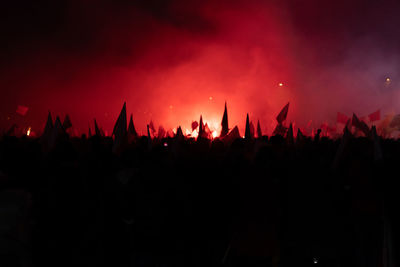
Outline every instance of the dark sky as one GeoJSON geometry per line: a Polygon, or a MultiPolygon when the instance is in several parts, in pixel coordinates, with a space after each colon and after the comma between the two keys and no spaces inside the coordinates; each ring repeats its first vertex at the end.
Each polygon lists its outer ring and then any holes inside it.
{"type": "Polygon", "coordinates": [[[2,1],[0,8],[0,100],[0,121],[3,126],[14,119],[40,128],[48,110],[62,116],[68,112],[78,127],[84,128],[95,116],[107,130],[111,128],[123,102],[127,100],[128,112],[133,114],[141,131],[150,119],[170,127],[188,123],[202,114],[218,123],[223,110],[223,102],[227,99],[233,123],[243,124],[246,111],[255,119],[259,118],[269,130],[273,125],[273,119],[285,103],[292,102],[289,118],[301,124],[309,120],[334,122],[337,111],[365,115],[379,108],[386,112],[400,112],[398,88],[400,41],[400,4],[396,1],[345,1],[297,0],[258,1],[254,0],[188,1],[68,0],[46,1],[2,1]],[[26,117],[22,119],[15,114],[16,105],[24,105],[30,108],[26,117]],[[391,86],[385,86],[384,81],[387,76],[392,78],[391,86]],[[276,86],[283,81],[284,87],[276,86]]]}

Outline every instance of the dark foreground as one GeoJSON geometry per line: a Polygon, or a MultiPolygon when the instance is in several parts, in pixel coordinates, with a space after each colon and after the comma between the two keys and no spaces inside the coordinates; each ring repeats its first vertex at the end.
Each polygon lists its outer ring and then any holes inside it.
{"type": "Polygon", "coordinates": [[[229,145],[218,141],[165,139],[151,142],[144,136],[117,154],[112,153],[112,139],[96,137],[63,139],[50,151],[44,152],[39,139],[4,137],[0,142],[0,183],[0,266],[229,266],[393,266],[399,252],[399,207],[395,204],[400,198],[398,185],[400,160],[400,141],[386,139],[380,141],[383,158],[377,157],[373,141],[366,138],[351,138],[344,147],[343,153],[336,157],[341,141],[328,139],[314,140],[307,138],[293,144],[279,136],[254,140],[238,139],[229,145]]]}

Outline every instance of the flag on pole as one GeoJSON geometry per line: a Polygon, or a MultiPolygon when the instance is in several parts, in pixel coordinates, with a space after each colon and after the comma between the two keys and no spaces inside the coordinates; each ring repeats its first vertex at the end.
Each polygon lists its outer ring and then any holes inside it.
{"type": "Polygon", "coordinates": [[[257,137],[260,138],[262,137],[262,132],[259,120],[257,122],[257,137]]]}
{"type": "Polygon", "coordinates": [[[369,121],[373,122],[374,121],[379,121],[381,118],[380,110],[378,110],[368,115],[369,121]]]}
{"type": "Polygon", "coordinates": [[[193,121],[191,124],[192,131],[194,131],[196,129],[198,129],[196,128],[200,125],[199,124],[197,121],[193,121]]]}
{"type": "Polygon", "coordinates": [[[229,130],[228,123],[228,117],[227,108],[227,104],[225,101],[225,105],[224,112],[221,124],[222,127],[220,136],[222,137],[228,134],[229,130]]]}
{"type": "Polygon", "coordinates": [[[72,124],[68,114],[67,114],[64,119],[64,121],[62,125],[65,130],[66,130],[72,127],[72,124]]]}
{"type": "Polygon", "coordinates": [[[137,137],[138,135],[135,128],[133,121],[133,116],[131,113],[128,129],[128,134],[132,136],[133,137],[137,137]]]}
{"type": "Polygon", "coordinates": [[[359,120],[357,116],[353,113],[352,124],[354,126],[358,129],[362,131],[365,135],[366,136],[368,136],[370,132],[370,130],[367,124],[363,121],[359,120]]]}
{"type": "Polygon", "coordinates": [[[119,116],[115,124],[112,135],[114,135],[114,140],[113,149],[112,149],[114,153],[118,153],[121,151],[120,150],[127,141],[127,123],[126,102],[124,102],[124,104],[119,116]]]}
{"type": "Polygon", "coordinates": [[[276,118],[276,119],[280,125],[283,121],[285,121],[286,120],[288,112],[289,107],[289,103],[287,103],[281,111],[276,118]]]}
{"type": "Polygon", "coordinates": [[[247,139],[251,139],[252,137],[251,133],[251,129],[249,120],[249,116],[247,113],[246,119],[245,134],[245,138],[247,139]]]}
{"type": "Polygon", "coordinates": [[[54,126],[53,124],[52,117],[50,111],[49,111],[47,120],[42,136],[46,137],[50,137],[49,136],[51,133],[54,126]]]}

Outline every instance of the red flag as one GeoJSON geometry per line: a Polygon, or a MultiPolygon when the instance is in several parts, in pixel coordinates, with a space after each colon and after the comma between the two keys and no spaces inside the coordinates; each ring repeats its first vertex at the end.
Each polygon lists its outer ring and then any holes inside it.
{"type": "Polygon", "coordinates": [[[229,130],[228,122],[227,105],[225,101],[225,105],[224,112],[221,124],[222,127],[220,136],[222,137],[228,134],[229,130]]]}
{"type": "Polygon", "coordinates": [[[64,121],[62,125],[65,130],[66,130],[72,127],[72,124],[68,114],[65,116],[65,117],[64,121]]]}
{"type": "Polygon", "coordinates": [[[364,122],[358,119],[356,115],[353,112],[352,125],[354,126],[360,130],[366,135],[364,136],[368,136],[370,131],[368,125],[364,122]]]}
{"type": "Polygon", "coordinates": [[[160,139],[164,138],[166,133],[165,129],[160,125],[158,131],[157,137],[160,139]]]}
{"type": "Polygon", "coordinates": [[[276,119],[280,125],[284,120],[285,122],[288,113],[289,103],[287,103],[283,109],[281,111],[276,118],[276,119]]]}
{"type": "Polygon", "coordinates": [[[346,124],[349,119],[349,117],[344,114],[343,114],[339,112],[337,114],[337,123],[339,123],[346,124]]]}
{"type": "Polygon", "coordinates": [[[197,121],[193,121],[191,125],[192,129],[193,132],[195,130],[195,128],[196,130],[199,125],[197,121]]]}
{"type": "Polygon", "coordinates": [[[240,135],[239,130],[237,126],[235,126],[227,135],[222,138],[222,141],[227,144],[231,144],[234,141],[239,138],[241,138],[240,135]]]}
{"type": "Polygon", "coordinates": [[[157,131],[156,130],[152,121],[152,119],[149,124],[149,127],[153,134],[157,131]]]}
{"type": "Polygon", "coordinates": [[[262,130],[261,129],[259,119],[257,122],[257,137],[260,138],[262,137],[262,130]]]}
{"type": "Polygon", "coordinates": [[[380,110],[378,110],[368,115],[368,117],[371,122],[373,121],[377,121],[381,119],[380,116],[380,110]]]}
{"type": "Polygon", "coordinates": [[[16,113],[22,116],[25,116],[29,108],[25,106],[19,105],[17,107],[16,113]]]}

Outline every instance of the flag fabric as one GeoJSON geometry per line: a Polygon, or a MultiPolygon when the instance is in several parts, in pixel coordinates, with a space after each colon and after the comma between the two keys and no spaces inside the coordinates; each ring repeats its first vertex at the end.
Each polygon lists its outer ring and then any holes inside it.
{"type": "Polygon", "coordinates": [[[196,128],[200,125],[199,124],[197,121],[193,121],[191,124],[192,131],[194,131],[196,129],[198,129],[196,128]]]}
{"type": "Polygon", "coordinates": [[[352,124],[354,126],[358,129],[362,131],[365,135],[366,136],[368,136],[370,132],[370,130],[367,124],[363,121],[359,120],[357,116],[353,113],[352,124]]]}
{"type": "Polygon", "coordinates": [[[349,119],[349,117],[342,113],[338,112],[337,113],[337,123],[339,123],[346,124],[349,119]]]}
{"type": "Polygon", "coordinates": [[[304,136],[301,131],[299,127],[298,129],[296,138],[296,142],[298,143],[303,141],[304,140],[304,136]]]}
{"type": "Polygon", "coordinates": [[[132,136],[133,137],[137,137],[138,135],[135,128],[133,121],[133,116],[131,113],[128,129],[128,134],[132,136]]]}
{"type": "Polygon", "coordinates": [[[239,138],[241,138],[238,127],[236,125],[226,136],[222,138],[222,141],[226,144],[230,144],[234,141],[239,138]]]}
{"type": "Polygon", "coordinates": [[[150,128],[152,135],[153,133],[153,136],[156,131],[154,124],[152,121],[152,119],[149,124],[149,130],[150,128]]]}
{"type": "Polygon", "coordinates": [[[96,136],[102,136],[102,134],[99,127],[98,126],[96,119],[94,119],[95,133],[96,136]]]}
{"type": "Polygon", "coordinates": [[[284,124],[278,123],[276,127],[273,132],[273,135],[279,135],[284,136],[286,133],[288,129],[288,128],[283,125],[284,124]]]}
{"type": "Polygon", "coordinates": [[[204,125],[204,131],[203,131],[205,139],[206,138],[211,139],[212,137],[212,133],[207,123],[204,125]]]}
{"type": "Polygon", "coordinates": [[[113,130],[112,135],[114,135],[114,140],[113,149],[112,147],[113,152],[118,154],[123,146],[127,141],[127,119],[126,106],[126,102],[124,102],[124,104],[119,116],[116,122],[113,130]]]}
{"type": "Polygon", "coordinates": [[[18,105],[16,111],[16,113],[22,116],[25,116],[29,109],[28,107],[22,105],[18,105]]]}
{"type": "Polygon", "coordinates": [[[161,139],[165,137],[166,132],[164,128],[160,125],[158,131],[157,138],[161,139]]]}
{"type": "Polygon", "coordinates": [[[373,122],[374,121],[379,121],[381,118],[380,110],[378,110],[368,115],[369,121],[373,122]]]}
{"type": "Polygon", "coordinates": [[[116,137],[120,137],[126,134],[127,132],[127,122],[126,107],[126,103],[125,101],[123,107],[115,124],[113,129],[113,133],[112,134],[116,137]]]}
{"type": "Polygon", "coordinates": [[[175,137],[175,138],[180,140],[184,139],[184,137],[183,132],[181,127],[180,125],[177,129],[177,131],[175,137]]]}
{"type": "Polygon", "coordinates": [[[260,138],[262,137],[262,132],[259,120],[257,122],[257,137],[260,138]]]}
{"type": "Polygon", "coordinates": [[[50,111],[49,111],[47,120],[42,136],[48,137],[51,133],[54,126],[53,124],[52,117],[50,111]]]}
{"type": "Polygon", "coordinates": [[[287,103],[281,111],[276,118],[276,119],[280,125],[283,121],[285,121],[286,120],[288,112],[289,107],[289,103],[287,103]]]}
{"type": "Polygon", "coordinates": [[[225,101],[225,105],[224,112],[221,124],[222,127],[220,135],[222,137],[228,134],[229,130],[228,123],[228,117],[227,108],[227,104],[225,101]]]}
{"type": "Polygon", "coordinates": [[[245,134],[245,138],[248,139],[252,138],[251,132],[249,119],[249,115],[247,113],[246,119],[245,134]]]}
{"type": "Polygon", "coordinates": [[[204,135],[204,126],[203,122],[202,115],[200,117],[199,126],[199,130],[198,137],[203,137],[204,135]]]}
{"type": "Polygon", "coordinates": [[[67,114],[64,119],[64,121],[62,125],[65,130],[66,130],[72,127],[72,124],[68,114],[67,114]]]}
{"type": "Polygon", "coordinates": [[[254,125],[252,121],[250,121],[250,133],[252,138],[256,137],[255,136],[255,129],[254,125]]]}

